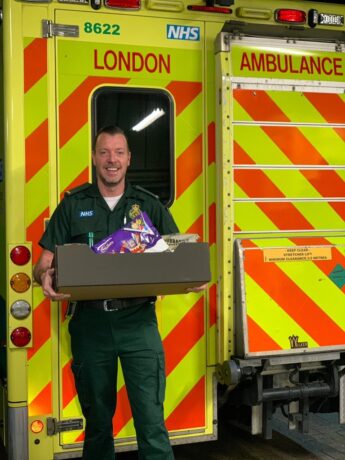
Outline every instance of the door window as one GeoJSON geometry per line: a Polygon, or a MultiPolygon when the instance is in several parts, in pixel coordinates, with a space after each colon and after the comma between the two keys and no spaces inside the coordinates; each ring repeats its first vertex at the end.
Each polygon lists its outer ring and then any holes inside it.
{"type": "Polygon", "coordinates": [[[131,165],[127,173],[128,180],[134,185],[140,185],[158,196],[164,205],[168,206],[172,205],[174,194],[174,168],[173,103],[169,94],[162,90],[106,87],[102,87],[95,92],[92,99],[92,134],[94,138],[98,130],[109,125],[116,125],[123,129],[128,137],[130,150],[132,154],[131,165]]]}

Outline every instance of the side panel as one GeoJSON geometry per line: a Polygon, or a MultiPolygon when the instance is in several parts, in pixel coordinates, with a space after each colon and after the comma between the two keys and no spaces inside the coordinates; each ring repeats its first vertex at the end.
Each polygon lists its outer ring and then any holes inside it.
{"type": "Polygon", "coordinates": [[[243,337],[237,336],[236,350],[239,356],[247,357],[286,354],[307,353],[312,352],[345,349],[345,323],[343,313],[345,306],[345,238],[335,237],[330,239],[320,238],[262,239],[238,241],[238,262],[236,278],[241,280],[242,287],[240,296],[237,300],[236,311],[242,317],[238,323],[239,329],[243,331],[243,337]]]}
{"type": "Polygon", "coordinates": [[[287,299],[292,309],[306,308],[309,303],[326,312],[341,336],[324,342],[315,335],[307,337],[299,328],[296,334],[292,325],[280,329],[276,323],[271,324],[272,331],[267,336],[280,335],[281,339],[277,349],[267,343],[261,350],[262,354],[277,351],[291,353],[289,337],[308,344],[309,349],[344,348],[342,337],[344,326],[340,317],[331,313],[334,294],[342,306],[344,301],[343,291],[331,280],[333,270],[343,272],[343,261],[337,269],[337,257],[343,258],[345,207],[345,167],[343,154],[345,143],[344,53],[329,45],[298,42],[287,50],[285,41],[278,39],[254,39],[245,37],[241,40],[221,34],[217,46],[220,51],[216,56],[219,72],[217,80],[219,93],[218,108],[217,162],[219,167],[218,195],[220,211],[219,248],[219,285],[222,308],[220,318],[221,335],[220,348],[221,358],[228,359],[233,354],[241,356],[260,355],[260,349],[252,346],[252,311],[257,320],[270,322],[271,308],[274,303],[271,291],[276,285],[281,297],[287,299]],[[284,283],[276,282],[281,278],[269,276],[270,270],[276,270],[275,262],[263,262],[263,250],[244,250],[239,265],[232,254],[235,238],[241,239],[243,246],[247,238],[262,238],[259,248],[266,245],[275,248],[285,248],[286,242],[281,243],[279,238],[305,237],[318,234],[321,238],[317,244],[326,247],[335,244],[326,261],[283,261],[280,269],[289,271],[289,276],[284,275],[284,283]],[[261,290],[248,272],[251,266],[270,288],[257,300],[261,290]],[[306,62],[336,62],[332,71],[314,67],[306,69],[306,62]],[[226,306],[232,296],[231,287],[234,283],[241,295],[237,295],[234,315],[226,306]],[[291,277],[297,285],[301,298],[298,304],[292,297],[291,277]],[[320,285],[315,270],[315,263],[329,282],[320,285]],[[232,340],[234,317],[236,321],[236,343],[234,347],[232,340]],[[282,67],[283,51],[289,56],[287,68],[282,67]],[[239,322],[239,312],[248,307],[239,322]],[[271,61],[278,65],[272,72],[271,61]],[[336,242],[330,243],[333,234],[336,242]],[[232,280],[233,266],[236,274],[232,280]],[[309,300],[301,303],[302,297],[309,300]],[[325,303],[320,307],[320,298],[325,303]]]}

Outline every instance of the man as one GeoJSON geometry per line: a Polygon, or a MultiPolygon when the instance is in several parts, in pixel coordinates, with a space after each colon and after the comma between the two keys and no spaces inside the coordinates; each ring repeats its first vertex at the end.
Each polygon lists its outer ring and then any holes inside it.
{"type": "MultiPolygon", "coordinates": [[[[118,359],[120,359],[130,402],[137,436],[139,458],[146,460],[170,460],[174,458],[164,421],[163,404],[165,389],[164,355],[161,339],[158,331],[154,304],[155,298],[130,298],[79,302],[69,324],[73,361],[72,368],[79,400],[86,422],[83,460],[115,460],[112,429],[112,420],[116,405],[116,386],[118,359]]],[[[96,174],[96,185],[85,184],[68,193],[56,209],[40,242],[43,250],[39,260],[34,269],[34,278],[41,284],[45,296],[57,301],[69,298],[66,294],[54,292],[53,285],[54,268],[51,268],[55,246],[68,243],[89,243],[90,239],[95,243],[117,230],[141,211],[145,211],[161,234],[177,233],[178,229],[169,213],[154,196],[140,188],[132,187],[125,179],[131,156],[126,137],[120,128],[110,126],[100,130],[95,139],[92,156],[96,174]]]]}

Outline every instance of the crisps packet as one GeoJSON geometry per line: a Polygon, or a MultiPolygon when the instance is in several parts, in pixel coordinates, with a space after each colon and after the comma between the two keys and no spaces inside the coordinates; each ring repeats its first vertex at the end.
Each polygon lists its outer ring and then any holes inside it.
{"type": "Polygon", "coordinates": [[[91,247],[97,253],[131,253],[154,252],[161,252],[169,250],[169,246],[161,237],[157,229],[153,225],[146,213],[141,211],[139,214],[121,228],[96,244],[91,247]]]}

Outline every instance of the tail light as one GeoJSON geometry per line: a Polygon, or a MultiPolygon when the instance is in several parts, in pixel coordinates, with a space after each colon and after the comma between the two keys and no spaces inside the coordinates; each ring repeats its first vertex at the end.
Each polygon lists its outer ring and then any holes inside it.
{"type": "Polygon", "coordinates": [[[305,12],[301,10],[289,9],[277,9],[275,12],[275,17],[276,21],[280,23],[293,24],[304,24],[306,21],[306,14],[305,12]]]}
{"type": "Polygon", "coordinates": [[[13,344],[17,347],[24,347],[29,344],[29,343],[31,339],[31,334],[29,330],[25,327],[19,327],[15,329],[12,332],[10,337],[13,344]]]}
{"type": "Polygon", "coordinates": [[[25,246],[19,245],[13,248],[10,253],[10,257],[13,263],[20,266],[27,264],[30,260],[31,256],[29,249],[25,246]]]}
{"type": "Polygon", "coordinates": [[[28,317],[31,312],[31,307],[27,301],[23,300],[16,300],[11,306],[10,310],[13,317],[17,319],[24,319],[28,317]]]}
{"type": "Polygon", "coordinates": [[[136,9],[140,9],[141,5],[141,0],[105,0],[105,6],[109,8],[124,9],[129,9],[131,10],[136,9]]]}
{"type": "Polygon", "coordinates": [[[8,249],[8,282],[9,286],[7,302],[9,310],[8,315],[8,329],[7,343],[9,348],[21,348],[30,347],[32,343],[32,328],[33,324],[32,305],[32,264],[31,243],[24,243],[22,244],[11,244],[8,249]]]}
{"type": "Polygon", "coordinates": [[[29,289],[31,285],[31,280],[29,276],[25,273],[16,273],[11,277],[10,282],[11,287],[15,292],[20,293],[26,292],[29,289]]]}

